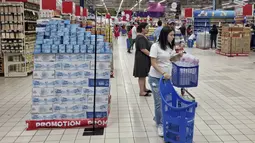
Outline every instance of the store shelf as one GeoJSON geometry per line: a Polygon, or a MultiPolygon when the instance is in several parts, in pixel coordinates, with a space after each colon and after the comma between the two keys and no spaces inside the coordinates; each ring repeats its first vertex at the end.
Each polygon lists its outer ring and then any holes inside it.
{"type": "Polygon", "coordinates": [[[32,23],[37,23],[37,21],[25,20],[25,22],[32,23]]]}
{"type": "Polygon", "coordinates": [[[11,9],[23,15],[22,16],[13,14],[9,15],[4,15],[4,19],[8,19],[11,21],[6,21],[4,22],[7,27],[0,27],[0,31],[3,36],[0,37],[1,45],[1,52],[3,53],[4,65],[4,73],[5,77],[14,77],[27,76],[27,73],[32,71],[33,67],[33,57],[34,45],[36,37],[36,33],[35,28],[37,23],[36,20],[38,19],[39,15],[38,16],[40,5],[28,2],[0,2],[0,8],[5,6],[5,8],[9,6],[8,10],[11,9]],[[15,59],[15,57],[19,57],[22,59],[10,60],[11,59],[15,59]],[[14,4],[18,8],[12,9],[14,4]]]}

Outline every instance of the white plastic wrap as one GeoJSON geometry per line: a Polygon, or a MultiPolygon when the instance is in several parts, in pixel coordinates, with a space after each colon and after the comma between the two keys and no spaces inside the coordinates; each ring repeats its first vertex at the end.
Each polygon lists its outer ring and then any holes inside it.
{"type": "Polygon", "coordinates": [[[185,54],[183,54],[183,55],[180,60],[181,61],[179,61],[175,63],[179,66],[187,67],[196,66],[199,64],[199,59],[198,59],[192,55],[187,53],[185,54]]]}
{"type": "Polygon", "coordinates": [[[202,49],[206,48],[210,48],[210,42],[211,44],[210,40],[210,36],[209,32],[199,32],[198,34],[197,32],[196,44],[197,48],[202,48],[202,49]]]}

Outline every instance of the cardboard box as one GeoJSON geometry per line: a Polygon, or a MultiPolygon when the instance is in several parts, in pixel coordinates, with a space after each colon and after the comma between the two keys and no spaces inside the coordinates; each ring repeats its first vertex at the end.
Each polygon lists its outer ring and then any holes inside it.
{"type": "Polygon", "coordinates": [[[233,32],[236,31],[234,32],[239,31],[241,31],[239,32],[243,31],[243,27],[231,27],[231,31],[233,32]]]}
{"type": "Polygon", "coordinates": [[[252,30],[248,27],[245,27],[244,26],[243,31],[246,32],[250,33],[251,31],[252,30]]]}

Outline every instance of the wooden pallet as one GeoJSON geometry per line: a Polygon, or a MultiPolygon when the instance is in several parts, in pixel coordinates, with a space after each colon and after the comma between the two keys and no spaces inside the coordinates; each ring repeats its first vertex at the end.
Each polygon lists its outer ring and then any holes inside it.
{"type": "Polygon", "coordinates": [[[207,48],[195,47],[202,50],[209,50],[210,48],[205,47],[207,48]]]}
{"type": "Polygon", "coordinates": [[[225,56],[249,56],[249,53],[231,53],[233,54],[228,53],[224,53],[219,50],[216,50],[216,54],[222,55],[225,56]]]}

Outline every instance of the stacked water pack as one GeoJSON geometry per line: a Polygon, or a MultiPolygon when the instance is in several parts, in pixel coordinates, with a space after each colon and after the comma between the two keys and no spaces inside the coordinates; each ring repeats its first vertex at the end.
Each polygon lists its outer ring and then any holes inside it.
{"type": "Polygon", "coordinates": [[[42,120],[65,119],[78,119],[93,118],[94,86],[96,84],[96,118],[101,118],[108,117],[108,100],[110,92],[110,65],[112,58],[112,54],[109,47],[109,43],[104,42],[104,37],[100,35],[97,36],[97,43],[94,35],[75,24],[71,24],[67,21],[57,20],[51,20],[45,24],[44,28],[40,28],[37,32],[36,46],[35,47],[33,82],[32,103],[32,120],[42,120]],[[97,80],[94,84],[95,54],[95,44],[97,44],[97,80]]]}

